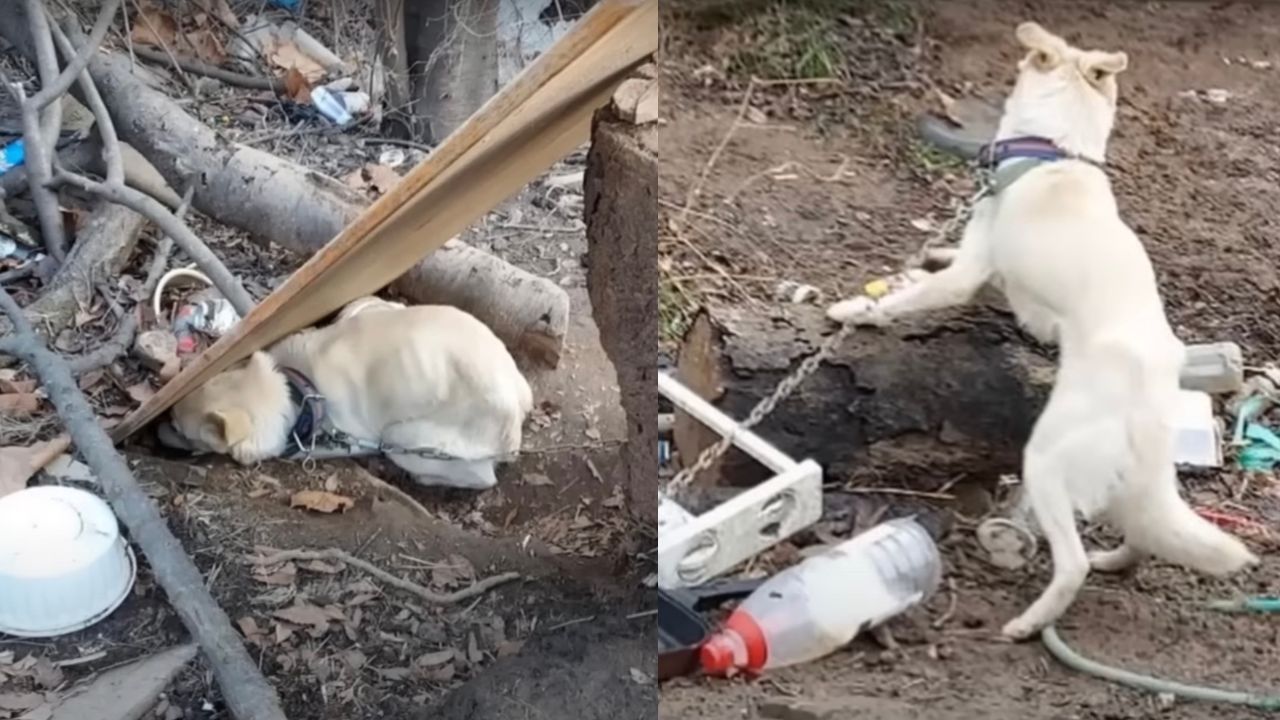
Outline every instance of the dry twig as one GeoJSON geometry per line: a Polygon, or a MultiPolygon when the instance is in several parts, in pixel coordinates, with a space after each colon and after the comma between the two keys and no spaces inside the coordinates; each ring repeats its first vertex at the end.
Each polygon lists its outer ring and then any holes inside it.
{"type": "Polygon", "coordinates": [[[426,602],[434,604],[451,604],[480,595],[501,584],[520,579],[521,575],[515,572],[506,572],[476,581],[470,586],[451,593],[437,593],[420,585],[396,576],[339,548],[329,548],[322,550],[286,550],[267,556],[252,557],[251,561],[256,565],[265,566],[279,565],[291,561],[306,561],[329,560],[338,561],[356,568],[406,592],[412,593],[426,602]]]}

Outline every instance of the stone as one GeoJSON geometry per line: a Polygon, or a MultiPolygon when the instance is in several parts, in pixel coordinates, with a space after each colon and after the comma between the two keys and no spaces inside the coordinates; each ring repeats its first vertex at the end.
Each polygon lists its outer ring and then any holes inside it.
{"type": "Polygon", "coordinates": [[[162,378],[167,379],[177,372],[180,363],[177,353],[177,338],[170,332],[166,330],[152,330],[139,333],[135,340],[133,354],[149,369],[160,374],[162,378]]]}

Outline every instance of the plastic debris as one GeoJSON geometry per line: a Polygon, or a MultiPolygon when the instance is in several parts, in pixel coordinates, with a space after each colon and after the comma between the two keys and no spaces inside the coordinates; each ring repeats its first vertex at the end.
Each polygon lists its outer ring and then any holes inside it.
{"type": "Polygon", "coordinates": [[[1219,467],[1223,464],[1221,430],[1213,412],[1212,399],[1208,394],[1200,391],[1180,390],[1178,398],[1178,412],[1175,422],[1176,433],[1175,437],[1174,458],[1176,464],[1199,467],[1219,467]]]}
{"type": "Polygon", "coordinates": [[[705,642],[700,653],[703,670],[709,674],[730,675],[740,672],[752,673],[817,660],[848,644],[855,636],[928,599],[941,583],[941,559],[937,546],[927,531],[912,518],[900,518],[877,526],[825,552],[779,573],[764,583],[733,612],[722,630],[705,642]]]}
{"type": "Polygon", "coordinates": [[[1260,421],[1260,417],[1275,404],[1278,393],[1275,384],[1267,377],[1259,376],[1248,379],[1235,408],[1236,420],[1231,444],[1236,450],[1236,461],[1243,470],[1268,471],[1280,463],[1280,435],[1260,421]]]}
{"type": "Polygon", "coordinates": [[[18,139],[4,146],[0,151],[0,176],[14,168],[22,165],[25,161],[25,147],[23,139],[18,139]]]}
{"type": "Polygon", "coordinates": [[[326,118],[338,125],[346,125],[353,121],[353,117],[340,95],[333,92],[322,86],[314,88],[311,92],[312,103],[326,118]]]}
{"type": "Polygon", "coordinates": [[[195,333],[200,332],[215,338],[225,334],[241,319],[229,301],[219,297],[184,304],[177,312],[172,327],[174,334],[177,338],[177,350],[179,354],[188,354],[196,350],[198,343],[195,333]]]}

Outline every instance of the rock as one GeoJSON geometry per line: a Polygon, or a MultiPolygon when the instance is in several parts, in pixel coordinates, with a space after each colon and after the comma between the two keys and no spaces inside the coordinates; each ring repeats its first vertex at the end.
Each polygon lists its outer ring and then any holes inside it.
{"type": "Polygon", "coordinates": [[[167,379],[176,373],[180,366],[180,362],[177,353],[177,338],[170,332],[166,330],[152,330],[137,334],[132,353],[149,369],[160,374],[163,379],[167,379]]]}
{"type": "Polygon", "coordinates": [[[196,656],[196,646],[188,644],[155,654],[101,674],[91,683],[58,702],[49,720],[137,720],[154,707],[158,697],[182,669],[196,656]]]}
{"type": "Polygon", "coordinates": [[[641,125],[656,122],[658,118],[659,102],[659,84],[657,80],[642,78],[631,78],[621,83],[614,93],[612,103],[614,113],[622,119],[636,125],[641,125]]]}

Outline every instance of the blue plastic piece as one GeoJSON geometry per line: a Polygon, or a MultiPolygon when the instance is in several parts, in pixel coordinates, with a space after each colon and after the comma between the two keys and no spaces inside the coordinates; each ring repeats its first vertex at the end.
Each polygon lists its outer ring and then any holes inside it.
{"type": "Polygon", "coordinates": [[[25,146],[22,139],[18,139],[5,146],[0,151],[0,176],[14,168],[22,165],[25,161],[25,146]]]}
{"type": "Polygon", "coordinates": [[[278,7],[291,11],[297,10],[300,4],[300,0],[271,0],[271,4],[278,7]]]}

